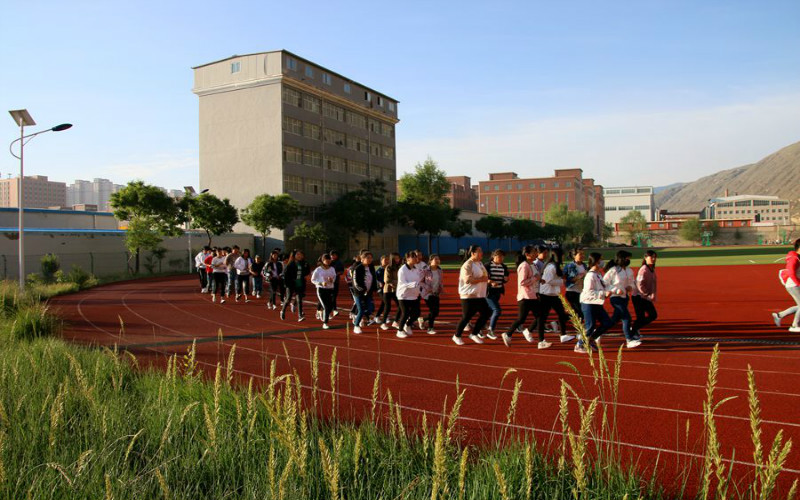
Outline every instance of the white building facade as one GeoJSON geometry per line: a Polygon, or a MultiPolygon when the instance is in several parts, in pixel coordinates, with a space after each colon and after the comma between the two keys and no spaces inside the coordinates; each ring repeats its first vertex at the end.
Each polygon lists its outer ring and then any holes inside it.
{"type": "Polygon", "coordinates": [[[627,187],[613,187],[605,188],[603,192],[605,200],[605,222],[612,224],[618,223],[631,211],[635,210],[640,212],[649,223],[655,220],[654,191],[652,186],[629,186],[627,187]]]}
{"type": "Polygon", "coordinates": [[[749,218],[758,223],[771,223],[777,225],[785,225],[791,222],[790,201],[781,199],[776,196],[750,195],[737,195],[713,199],[714,205],[712,218],[724,220],[731,219],[749,218]]]}

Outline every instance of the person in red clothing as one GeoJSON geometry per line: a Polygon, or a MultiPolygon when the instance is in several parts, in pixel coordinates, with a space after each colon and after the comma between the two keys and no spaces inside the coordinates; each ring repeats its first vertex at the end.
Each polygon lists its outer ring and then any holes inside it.
{"type": "Polygon", "coordinates": [[[794,249],[788,252],[786,258],[786,268],[779,270],[779,279],[795,302],[795,305],[779,313],[772,313],[774,322],[777,327],[781,327],[781,320],[785,317],[794,314],[794,319],[789,331],[795,333],[800,333],[800,238],[794,241],[794,249]]]}
{"type": "Polygon", "coordinates": [[[634,340],[641,340],[641,334],[640,330],[657,319],[657,312],[655,308],[657,285],[655,269],[656,265],[657,255],[655,251],[651,250],[647,250],[644,255],[642,264],[638,271],[635,283],[637,293],[632,295],[632,301],[636,315],[636,319],[631,328],[634,340]]]}

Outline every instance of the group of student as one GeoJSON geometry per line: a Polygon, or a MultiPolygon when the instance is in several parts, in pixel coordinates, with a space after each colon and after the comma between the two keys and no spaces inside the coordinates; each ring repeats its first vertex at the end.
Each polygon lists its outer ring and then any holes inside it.
{"type": "MultiPolygon", "coordinates": [[[[321,255],[312,270],[301,249],[284,254],[274,249],[265,263],[259,255],[251,259],[249,249],[204,247],[195,259],[203,293],[211,293],[212,301],[222,303],[232,295],[247,302],[249,296],[261,298],[265,281],[269,281],[270,293],[266,303],[269,310],[280,308],[280,318],[285,321],[288,307],[301,323],[305,318],[303,306],[308,275],[316,291],[316,315],[325,330],[330,328],[330,320],[339,314],[337,301],[340,283],[344,278],[353,299],[350,315],[354,333],[361,334],[366,326],[377,324],[383,330],[395,329],[397,338],[404,339],[414,334],[415,325],[429,334],[435,334],[444,279],[439,256],[434,254],[427,258],[421,251],[383,255],[375,264],[371,251],[361,250],[347,269],[335,251],[321,255]],[[428,313],[422,314],[423,301],[428,313]]],[[[527,245],[519,252],[516,268],[518,313],[515,321],[499,335],[506,346],[510,346],[513,334],[517,332],[540,349],[552,347],[544,333],[558,334],[561,343],[574,341],[577,335],[567,333],[568,316],[561,299],[561,293],[585,326],[586,340],[594,345],[613,326],[620,322],[628,349],[638,347],[642,341],[641,330],[656,319],[656,252],[648,250],[636,275],[630,267],[631,253],[619,250],[613,259],[605,262],[600,253],[589,253],[579,248],[571,252],[572,261],[563,266],[561,248],[527,245]],[[603,306],[607,298],[614,312],[610,317],[603,306]],[[548,323],[547,318],[553,310],[558,320],[548,323]],[[632,320],[628,302],[633,304],[636,320],[632,320]],[[523,327],[530,315],[529,327],[523,327]]],[[[503,313],[501,302],[510,273],[504,262],[505,252],[499,249],[492,252],[488,267],[483,264],[483,249],[474,244],[468,248],[459,273],[458,288],[462,314],[451,340],[458,345],[464,345],[463,334],[476,344],[483,344],[485,339],[498,340],[498,323],[503,313]]],[[[578,339],[574,351],[586,352],[585,339],[578,339]]]]}

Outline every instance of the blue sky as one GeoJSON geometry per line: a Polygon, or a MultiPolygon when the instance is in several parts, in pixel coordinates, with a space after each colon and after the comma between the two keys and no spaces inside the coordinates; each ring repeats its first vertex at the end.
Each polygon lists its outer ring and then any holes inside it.
{"type": "MultiPolygon", "coordinates": [[[[397,128],[398,172],[405,172],[430,155],[450,174],[485,179],[487,172],[513,170],[524,176],[547,176],[556,168],[580,168],[606,186],[633,183],[663,185],[756,161],[777,149],[800,140],[800,1],[780,2],[694,1],[583,2],[182,2],[5,2],[0,23],[0,50],[4,69],[0,84],[0,101],[4,110],[27,108],[42,129],[69,120],[74,129],[36,138],[26,149],[26,171],[69,182],[77,178],[105,177],[120,183],[136,178],[172,188],[198,183],[198,101],[192,92],[192,66],[233,55],[284,48],[399,99],[400,123],[397,128]]],[[[0,120],[0,133],[8,144],[19,133],[10,117],[0,120]]],[[[0,155],[0,173],[18,172],[18,163],[8,153],[0,155]]]]}

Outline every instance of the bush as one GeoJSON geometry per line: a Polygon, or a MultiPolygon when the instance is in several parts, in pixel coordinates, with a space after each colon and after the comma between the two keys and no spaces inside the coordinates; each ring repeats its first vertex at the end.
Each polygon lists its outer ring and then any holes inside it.
{"type": "Polygon", "coordinates": [[[20,294],[17,282],[7,281],[2,281],[0,284],[0,316],[5,317],[11,317],[16,311],[21,304],[26,303],[26,297],[20,294]]]}
{"type": "Polygon", "coordinates": [[[41,259],[41,269],[43,278],[46,283],[52,283],[55,279],[55,273],[60,270],[60,263],[58,257],[54,254],[45,254],[41,259]]]}
{"type": "Polygon", "coordinates": [[[36,338],[50,336],[60,331],[61,323],[57,317],[48,313],[48,307],[40,303],[35,303],[18,309],[13,316],[13,322],[9,330],[11,337],[18,340],[31,340],[36,338]]]}
{"type": "Polygon", "coordinates": [[[90,288],[88,287],[96,286],[98,282],[97,278],[85,271],[79,266],[75,265],[64,277],[64,282],[74,283],[81,289],[90,288]]]}

